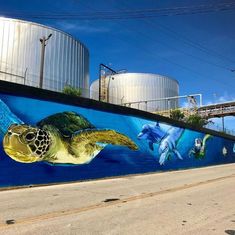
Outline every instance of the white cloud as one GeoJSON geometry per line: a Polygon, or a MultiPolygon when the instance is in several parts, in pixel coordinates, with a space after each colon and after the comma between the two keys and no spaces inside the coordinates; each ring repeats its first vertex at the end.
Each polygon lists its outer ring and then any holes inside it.
{"type": "Polygon", "coordinates": [[[96,24],[96,26],[91,25],[90,26],[88,21],[72,22],[64,21],[60,21],[56,23],[56,27],[63,31],[68,32],[75,32],[92,33],[101,33],[108,32],[111,30],[107,27],[101,26],[99,28],[96,24]]]}

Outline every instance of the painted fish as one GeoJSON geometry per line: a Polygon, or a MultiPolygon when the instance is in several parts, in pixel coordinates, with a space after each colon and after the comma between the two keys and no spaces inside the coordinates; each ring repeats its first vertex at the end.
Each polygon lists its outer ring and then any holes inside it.
{"type": "Polygon", "coordinates": [[[227,151],[226,147],[223,147],[222,152],[223,155],[226,156],[228,151],[227,151]]]}

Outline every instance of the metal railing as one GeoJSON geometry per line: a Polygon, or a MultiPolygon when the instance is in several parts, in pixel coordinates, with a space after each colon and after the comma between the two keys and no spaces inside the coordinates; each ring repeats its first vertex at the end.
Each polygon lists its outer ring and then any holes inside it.
{"type": "Polygon", "coordinates": [[[222,117],[231,115],[235,115],[235,102],[227,102],[225,103],[218,104],[212,105],[204,106],[198,109],[198,111],[200,114],[200,115],[208,117],[222,117]]]}

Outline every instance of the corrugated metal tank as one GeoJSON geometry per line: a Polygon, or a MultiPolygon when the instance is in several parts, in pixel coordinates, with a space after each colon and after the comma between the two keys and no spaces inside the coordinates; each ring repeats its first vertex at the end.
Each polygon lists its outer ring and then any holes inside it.
{"type": "Polygon", "coordinates": [[[59,30],[42,25],[30,22],[6,18],[0,18],[0,79],[37,87],[39,86],[40,63],[41,53],[41,44],[39,40],[41,38],[52,34],[52,36],[47,42],[45,53],[44,76],[43,88],[56,91],[61,91],[65,85],[70,85],[74,87],[86,89],[87,94],[89,97],[89,53],[87,48],[80,42],[69,35],[59,30]]]}
{"type": "MultiPolygon", "coordinates": [[[[165,100],[150,102],[150,100],[154,100],[164,98],[178,96],[179,94],[179,85],[177,81],[168,77],[156,74],[142,73],[121,73],[123,74],[118,74],[107,76],[105,80],[107,91],[107,102],[118,104],[124,104],[130,107],[148,111],[152,112],[155,111],[170,109],[178,108],[178,99],[170,100],[165,100]],[[135,104],[131,102],[139,102],[135,104]]],[[[90,98],[98,100],[99,84],[99,80],[95,80],[90,87],[90,98]]]]}

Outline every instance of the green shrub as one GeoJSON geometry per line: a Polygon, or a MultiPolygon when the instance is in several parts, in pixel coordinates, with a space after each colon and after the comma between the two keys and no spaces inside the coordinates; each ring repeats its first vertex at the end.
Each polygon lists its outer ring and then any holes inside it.
{"type": "Polygon", "coordinates": [[[65,94],[73,96],[79,97],[83,94],[82,93],[80,88],[76,88],[69,85],[68,85],[66,86],[65,86],[62,92],[65,94]]]}
{"type": "Polygon", "coordinates": [[[193,114],[189,116],[186,120],[187,123],[193,126],[198,127],[199,127],[199,128],[204,126],[208,124],[209,122],[208,120],[204,118],[197,114],[193,114]]]}
{"type": "Polygon", "coordinates": [[[174,109],[176,110],[171,110],[170,113],[170,118],[173,118],[171,119],[182,121],[183,120],[185,116],[183,112],[182,112],[178,109],[174,109]]]}

